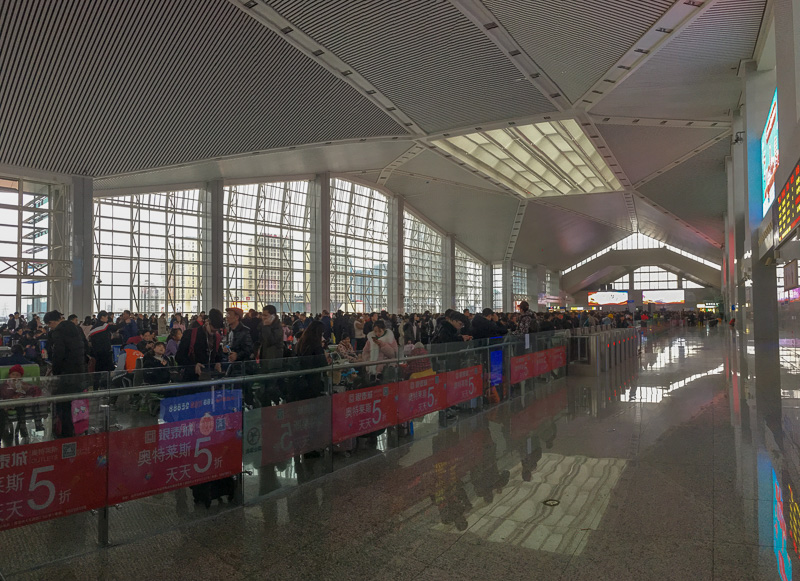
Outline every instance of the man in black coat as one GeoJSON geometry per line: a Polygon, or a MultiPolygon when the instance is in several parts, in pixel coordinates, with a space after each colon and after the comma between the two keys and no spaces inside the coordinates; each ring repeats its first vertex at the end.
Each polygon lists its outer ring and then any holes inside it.
{"type": "MultiPolygon", "coordinates": [[[[59,381],[54,391],[54,395],[81,393],[83,384],[81,377],[73,374],[85,374],[87,371],[84,333],[75,325],[65,320],[62,313],[54,310],[45,314],[44,322],[50,329],[48,340],[48,353],[52,366],[52,375],[57,376],[68,376],[59,381]]],[[[71,437],[75,435],[72,417],[72,409],[71,402],[61,402],[55,404],[55,414],[60,421],[61,427],[59,437],[71,437]]]]}
{"type": "Polygon", "coordinates": [[[474,339],[485,339],[499,336],[501,334],[496,325],[492,319],[493,311],[489,308],[484,308],[482,313],[474,316],[471,323],[471,333],[474,339]]]}
{"type": "Polygon", "coordinates": [[[224,326],[224,319],[222,313],[219,309],[211,309],[202,326],[197,326],[184,332],[176,354],[176,362],[181,366],[185,366],[184,375],[184,381],[198,381],[205,367],[213,367],[217,372],[221,372],[221,341],[220,332],[224,326]]]}

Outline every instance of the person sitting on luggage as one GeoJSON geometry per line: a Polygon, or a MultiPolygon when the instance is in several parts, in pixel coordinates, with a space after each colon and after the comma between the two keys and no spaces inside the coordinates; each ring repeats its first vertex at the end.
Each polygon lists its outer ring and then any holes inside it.
{"type": "Polygon", "coordinates": [[[142,361],[142,368],[146,370],[144,374],[145,382],[149,385],[158,385],[170,383],[171,379],[169,360],[165,357],[166,345],[162,342],[156,342],[152,349],[148,350],[145,354],[142,361]]]}
{"type": "Polygon", "coordinates": [[[339,342],[336,347],[336,353],[341,357],[343,361],[354,362],[358,360],[358,356],[351,344],[351,340],[349,335],[345,334],[339,339],[339,342]]]}
{"type": "MultiPolygon", "coordinates": [[[[432,365],[429,357],[417,359],[411,359],[405,367],[406,378],[413,374],[432,371],[432,365]]],[[[408,357],[414,357],[428,355],[428,351],[421,342],[417,342],[408,357]]]]}
{"type": "MultiPolygon", "coordinates": [[[[32,397],[38,397],[42,395],[40,388],[37,385],[23,382],[24,368],[20,365],[13,365],[9,371],[9,379],[0,386],[0,399],[6,400],[27,398],[32,397]]],[[[24,439],[28,439],[29,435],[26,424],[26,408],[23,406],[15,408],[16,414],[17,426],[15,434],[24,439]]],[[[0,409],[0,434],[5,435],[6,425],[8,418],[6,409],[0,409]]],[[[37,430],[42,419],[37,418],[37,430]]]]}

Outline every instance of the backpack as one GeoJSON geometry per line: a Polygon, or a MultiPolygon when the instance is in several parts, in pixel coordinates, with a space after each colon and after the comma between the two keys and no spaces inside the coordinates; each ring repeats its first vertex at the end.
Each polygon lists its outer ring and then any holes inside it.
{"type": "MultiPolygon", "coordinates": [[[[197,338],[197,333],[200,329],[200,327],[196,327],[191,330],[190,337],[190,343],[189,345],[188,356],[193,358],[195,345],[197,338]]],[[[220,343],[221,339],[219,333],[215,333],[215,351],[218,350],[220,343]]]]}

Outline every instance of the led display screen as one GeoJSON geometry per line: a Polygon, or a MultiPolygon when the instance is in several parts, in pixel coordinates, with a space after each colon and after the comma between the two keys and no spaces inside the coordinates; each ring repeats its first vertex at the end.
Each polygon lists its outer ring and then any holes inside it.
{"type": "Polygon", "coordinates": [[[627,305],[628,297],[628,291],[604,291],[600,292],[588,292],[588,303],[590,307],[601,305],[618,305],[623,306],[627,305]]]}
{"type": "Polygon", "coordinates": [[[775,198],[775,178],[779,162],[777,92],[777,88],[774,94],[766,124],[762,134],[761,143],[763,201],[762,216],[766,215],[775,198]]]}
{"type": "Polygon", "coordinates": [[[777,200],[777,217],[773,216],[773,223],[777,222],[777,227],[778,243],[783,242],[791,233],[800,221],[800,190],[800,161],[794,168],[786,183],[778,195],[777,200]]]}
{"type": "Polygon", "coordinates": [[[668,305],[684,304],[684,300],[685,298],[683,290],[655,290],[651,291],[643,291],[643,304],[668,305]]]}

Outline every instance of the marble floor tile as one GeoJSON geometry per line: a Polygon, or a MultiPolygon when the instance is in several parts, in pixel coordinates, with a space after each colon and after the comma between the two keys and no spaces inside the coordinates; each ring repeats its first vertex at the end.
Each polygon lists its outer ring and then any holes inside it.
{"type": "Polygon", "coordinates": [[[588,531],[583,548],[574,555],[561,579],[573,581],[617,581],[621,580],[654,581],[704,581],[712,579],[713,559],[711,543],[668,537],[638,535],[633,532],[624,533],[603,531],[588,531]]]}

